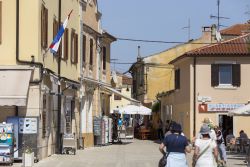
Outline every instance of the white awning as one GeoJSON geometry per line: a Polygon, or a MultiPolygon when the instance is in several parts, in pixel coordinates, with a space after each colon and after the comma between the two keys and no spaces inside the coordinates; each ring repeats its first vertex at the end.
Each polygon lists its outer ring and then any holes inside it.
{"type": "Polygon", "coordinates": [[[30,69],[0,69],[0,106],[26,106],[27,97],[30,79],[32,70],[30,69]]]}
{"type": "Polygon", "coordinates": [[[248,104],[244,106],[230,111],[228,113],[229,116],[240,115],[249,115],[250,117],[250,104],[248,104]]]}
{"type": "Polygon", "coordinates": [[[136,114],[143,115],[150,115],[152,114],[152,110],[146,107],[141,105],[139,106],[132,105],[128,105],[122,108],[117,109],[120,114],[128,114],[132,115],[136,114]]]}
{"type": "Polygon", "coordinates": [[[115,94],[125,99],[137,104],[140,104],[141,102],[130,97],[124,95],[120,92],[113,88],[108,84],[103,82],[97,81],[96,80],[84,77],[83,80],[88,81],[86,82],[91,82],[98,85],[99,86],[101,87],[99,88],[105,89],[110,92],[115,94]]]}
{"type": "Polygon", "coordinates": [[[132,98],[128,97],[124,95],[120,92],[113,88],[103,85],[103,88],[106,89],[111,92],[125,99],[135,103],[140,104],[141,102],[132,98]]]}

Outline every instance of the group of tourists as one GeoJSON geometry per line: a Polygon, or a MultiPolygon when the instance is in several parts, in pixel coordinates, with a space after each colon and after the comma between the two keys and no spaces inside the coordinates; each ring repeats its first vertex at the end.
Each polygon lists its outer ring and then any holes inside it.
{"type": "Polygon", "coordinates": [[[205,118],[198,134],[194,138],[192,142],[187,139],[183,133],[181,125],[175,122],[171,122],[169,127],[169,131],[165,133],[165,136],[159,148],[160,152],[164,155],[165,163],[166,161],[165,167],[189,167],[186,159],[186,153],[190,153],[193,148],[194,150],[192,166],[195,167],[216,167],[220,165],[222,166],[226,166],[226,162],[227,160],[225,142],[223,137],[222,130],[218,126],[214,126],[212,122],[209,118],[205,118]],[[166,151],[164,150],[166,146],[166,151]]]}

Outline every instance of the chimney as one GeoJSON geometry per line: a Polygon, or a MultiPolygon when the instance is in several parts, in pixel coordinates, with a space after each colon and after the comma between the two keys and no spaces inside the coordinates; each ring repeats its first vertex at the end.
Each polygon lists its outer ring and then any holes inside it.
{"type": "Polygon", "coordinates": [[[204,42],[206,42],[210,43],[208,42],[215,43],[216,41],[216,30],[217,32],[216,26],[214,23],[212,26],[208,26],[202,27],[202,40],[203,38],[204,42]]]}
{"type": "Polygon", "coordinates": [[[138,46],[138,52],[137,61],[141,61],[140,48],[140,46],[138,46]]]}

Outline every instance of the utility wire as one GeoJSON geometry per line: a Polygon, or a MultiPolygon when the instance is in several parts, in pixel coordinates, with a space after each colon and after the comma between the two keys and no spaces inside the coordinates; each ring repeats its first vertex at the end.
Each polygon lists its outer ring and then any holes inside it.
{"type": "Polygon", "coordinates": [[[200,44],[198,45],[205,44],[224,44],[226,45],[231,44],[229,45],[234,44],[250,44],[250,41],[244,42],[246,43],[242,42],[231,42],[229,41],[228,43],[224,43],[218,42],[219,43],[203,42],[195,42],[189,41],[189,42],[173,41],[169,41],[153,40],[149,40],[139,39],[125,38],[121,38],[117,37],[116,39],[118,40],[125,41],[138,42],[153,43],[158,43],[173,44],[200,44]]]}

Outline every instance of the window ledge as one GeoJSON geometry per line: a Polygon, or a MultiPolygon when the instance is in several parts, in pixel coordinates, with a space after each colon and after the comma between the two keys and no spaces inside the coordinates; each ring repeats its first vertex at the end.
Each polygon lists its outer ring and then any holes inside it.
{"type": "Polygon", "coordinates": [[[213,88],[218,89],[225,89],[234,90],[238,88],[232,85],[220,85],[213,88]]]}

